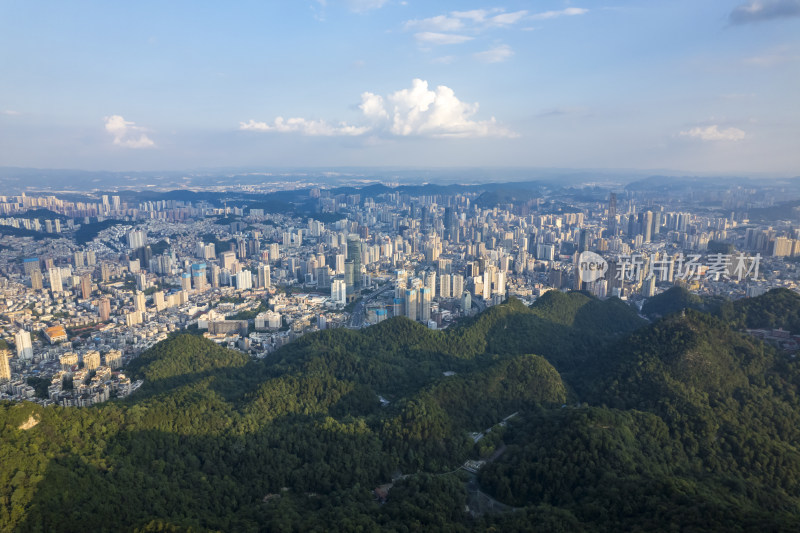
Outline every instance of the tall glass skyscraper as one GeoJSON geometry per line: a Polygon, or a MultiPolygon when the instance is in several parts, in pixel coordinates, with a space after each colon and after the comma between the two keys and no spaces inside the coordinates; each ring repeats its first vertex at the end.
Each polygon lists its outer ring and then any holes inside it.
{"type": "Polygon", "coordinates": [[[610,193],[608,211],[607,226],[610,237],[616,235],[617,229],[616,219],[617,203],[617,198],[615,193],[610,193]]]}
{"type": "Polygon", "coordinates": [[[347,260],[353,262],[353,290],[356,292],[361,289],[361,244],[360,237],[354,234],[350,234],[347,239],[347,260]]]}

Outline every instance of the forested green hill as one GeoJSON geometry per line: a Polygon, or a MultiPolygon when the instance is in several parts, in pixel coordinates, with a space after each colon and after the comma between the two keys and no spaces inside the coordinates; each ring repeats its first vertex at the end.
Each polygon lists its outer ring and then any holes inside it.
{"type": "Polygon", "coordinates": [[[128,372],[146,382],[131,398],[84,409],[46,408],[33,404],[0,403],[0,532],[15,531],[498,531],[748,530],[793,531],[800,522],[800,373],[796,360],[738,331],[743,327],[790,327],[800,315],[800,297],[787,291],[775,291],[758,298],[717,306],[711,314],[692,310],[648,324],[619,299],[600,301],[581,293],[547,293],[529,308],[512,299],[448,331],[434,331],[400,317],[360,331],[332,330],[307,335],[258,362],[197,336],[177,335],[155,346],[130,365],[128,372]],[[468,459],[488,461],[476,476],[458,468],[468,459]],[[385,504],[378,502],[372,490],[395,479],[385,504]],[[36,425],[26,430],[19,427],[32,418],[36,425]]]}
{"type": "Polygon", "coordinates": [[[642,308],[643,314],[651,318],[658,318],[681,311],[685,309],[708,310],[709,304],[700,296],[692,293],[682,286],[675,286],[647,300],[642,308]]]}
{"type": "Polygon", "coordinates": [[[774,289],[757,298],[745,298],[732,302],[713,297],[704,297],[691,293],[683,287],[677,286],[647,300],[642,310],[645,315],[651,318],[659,318],[688,309],[703,311],[723,319],[733,329],[781,328],[794,332],[800,332],[800,294],[786,289],[774,289]]]}

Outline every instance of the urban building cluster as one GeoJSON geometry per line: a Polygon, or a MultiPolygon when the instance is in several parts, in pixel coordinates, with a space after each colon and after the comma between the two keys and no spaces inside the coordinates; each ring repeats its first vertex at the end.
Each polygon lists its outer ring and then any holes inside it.
{"type": "Polygon", "coordinates": [[[734,297],[753,296],[777,286],[796,288],[798,271],[787,256],[800,255],[800,233],[791,220],[752,225],[747,217],[746,193],[721,202],[713,209],[686,201],[673,202],[631,192],[606,194],[602,199],[542,196],[523,201],[488,204],[476,193],[414,195],[392,190],[371,196],[313,188],[306,193],[316,209],[310,214],[277,213],[246,205],[220,206],[201,201],[175,200],[127,201],[118,195],[85,195],[82,202],[51,195],[24,195],[0,198],[0,335],[9,349],[0,353],[0,397],[82,406],[129,394],[142,383],[131,383],[124,373],[124,364],[175,331],[191,331],[261,358],[298,336],[321,329],[341,327],[358,328],[400,315],[434,328],[446,328],[455,321],[513,296],[529,303],[549,289],[584,289],[601,298],[615,296],[636,305],[679,282],[696,292],[734,297]],[[720,276],[684,276],[685,257],[731,251],[759,256],[761,268],[737,279],[730,264],[720,276]],[[604,277],[586,282],[578,272],[581,253],[591,251],[603,258],[609,269],[604,277]],[[641,259],[630,275],[615,275],[633,254],[641,259]],[[81,233],[97,227],[95,236],[81,233]]]}

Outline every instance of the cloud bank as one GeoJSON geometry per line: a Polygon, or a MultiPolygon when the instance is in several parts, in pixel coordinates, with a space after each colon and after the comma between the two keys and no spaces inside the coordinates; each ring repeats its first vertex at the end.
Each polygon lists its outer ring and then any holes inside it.
{"type": "Polygon", "coordinates": [[[368,128],[352,126],[342,123],[337,126],[333,126],[322,120],[307,120],[303,118],[293,118],[285,119],[282,117],[277,117],[271,125],[265,122],[259,122],[252,120],[246,123],[241,122],[239,130],[252,131],[273,131],[285,133],[290,132],[297,132],[311,136],[357,136],[367,132],[368,128]]]}
{"type": "Polygon", "coordinates": [[[136,126],[134,122],[127,121],[120,115],[113,115],[104,118],[105,122],[105,130],[112,135],[114,144],[120,146],[136,149],[154,147],[155,143],[144,133],[140,133],[144,128],[136,126]]]}
{"type": "Polygon", "coordinates": [[[705,127],[697,127],[684,131],[680,132],[680,135],[698,139],[705,141],[739,141],[744,139],[746,135],[743,130],[733,127],[725,129],[719,129],[718,124],[705,127]]]}
{"type": "Polygon", "coordinates": [[[752,0],[734,8],[729,15],[729,22],[734,25],[738,25],[783,18],[796,17],[800,16],[800,0],[752,0]]]}
{"type": "Polygon", "coordinates": [[[351,125],[344,123],[334,126],[322,120],[309,120],[302,118],[276,118],[272,124],[251,120],[239,123],[239,129],[245,131],[296,133],[311,136],[357,136],[369,134],[393,137],[405,137],[414,136],[464,138],[485,137],[516,137],[513,132],[497,123],[493,116],[488,120],[473,120],[479,109],[478,103],[465,103],[458,99],[451,88],[441,85],[432,90],[424,80],[414,78],[410,88],[395,91],[385,97],[369,92],[362,93],[359,108],[366,125],[351,125]]]}
{"type": "MultiPolygon", "coordinates": [[[[476,9],[465,11],[453,11],[428,18],[407,20],[402,26],[405,31],[413,32],[414,39],[423,50],[435,46],[463,44],[476,39],[489,32],[511,28],[525,21],[542,20],[581,15],[588,13],[588,9],[573,7],[563,9],[534,13],[524,10],[508,12],[502,8],[476,9]]],[[[500,63],[513,57],[513,50],[507,45],[497,45],[487,50],[472,54],[473,59],[486,63],[500,63]]]]}
{"type": "Polygon", "coordinates": [[[406,21],[403,26],[406,31],[433,32],[439,33],[446,32],[466,31],[474,33],[493,28],[506,28],[526,20],[543,20],[566,16],[582,15],[588,13],[588,9],[572,7],[561,10],[536,13],[530,13],[526,10],[507,12],[500,8],[486,9],[478,9],[466,11],[452,11],[446,14],[423,19],[414,19],[406,21]]]}
{"type": "Polygon", "coordinates": [[[415,39],[421,44],[439,45],[460,44],[472,40],[473,37],[457,34],[450,34],[438,32],[419,32],[414,35],[415,39]]]}

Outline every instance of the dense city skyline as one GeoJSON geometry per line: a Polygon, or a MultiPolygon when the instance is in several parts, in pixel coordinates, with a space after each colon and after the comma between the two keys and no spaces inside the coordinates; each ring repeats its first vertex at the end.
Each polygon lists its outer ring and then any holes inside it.
{"type": "Polygon", "coordinates": [[[160,170],[223,166],[465,166],[669,169],[697,173],[797,175],[797,108],[799,2],[792,0],[645,3],[627,0],[608,6],[567,2],[442,2],[342,1],[197,6],[190,3],[115,5],[93,2],[57,4],[6,2],[0,20],[0,54],[4,67],[0,90],[0,165],[95,170],[160,170]]]}

